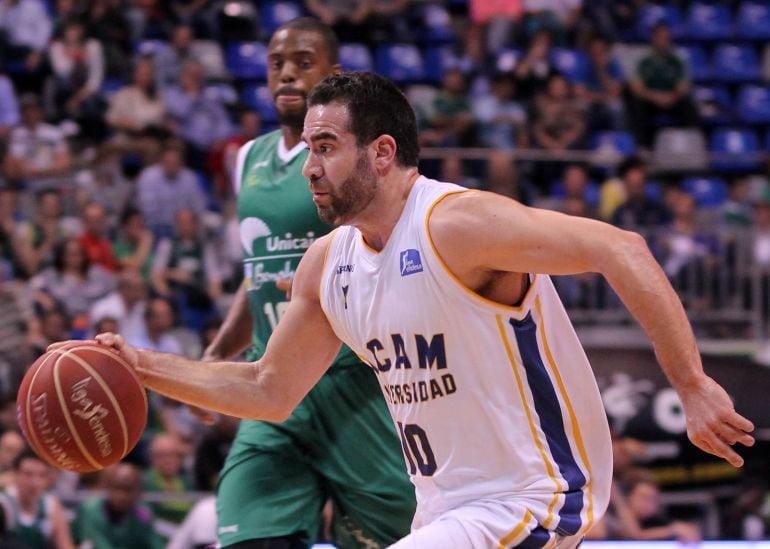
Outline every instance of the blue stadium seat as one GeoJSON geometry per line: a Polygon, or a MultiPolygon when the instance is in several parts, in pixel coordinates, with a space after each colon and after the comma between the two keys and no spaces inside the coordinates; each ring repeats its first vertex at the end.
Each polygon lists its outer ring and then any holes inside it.
{"type": "Polygon", "coordinates": [[[717,177],[686,177],[681,184],[681,189],[694,197],[698,206],[701,207],[710,208],[722,205],[728,199],[728,186],[724,179],[717,177]]]}
{"type": "Polygon", "coordinates": [[[687,67],[688,73],[694,82],[700,82],[707,81],[711,79],[712,72],[706,51],[701,46],[684,46],[676,48],[676,52],[682,59],[687,67]]]}
{"type": "Polygon", "coordinates": [[[299,3],[290,1],[275,1],[271,2],[258,2],[260,26],[264,36],[269,36],[273,34],[277,28],[289,20],[294,19],[303,15],[303,8],[299,3]]]}
{"type": "Polygon", "coordinates": [[[735,24],[735,35],[745,39],[764,40],[770,39],[770,6],[766,1],[744,0],[739,6],[735,24]]]}
{"type": "Polygon", "coordinates": [[[723,129],[716,130],[711,136],[710,145],[711,154],[722,155],[718,158],[712,159],[712,167],[717,170],[727,172],[752,170],[758,167],[758,160],[754,158],[741,158],[740,155],[755,154],[759,152],[759,142],[756,133],[751,130],[739,128],[723,129]],[[736,155],[734,158],[729,155],[736,155]]]}
{"type": "Polygon", "coordinates": [[[424,56],[425,74],[427,79],[433,82],[440,82],[445,72],[450,69],[459,69],[464,71],[468,68],[463,60],[457,57],[454,53],[451,46],[447,45],[441,46],[433,46],[429,47],[424,50],[424,56]]]}
{"type": "Polygon", "coordinates": [[[259,42],[235,42],[228,45],[226,51],[226,65],[231,74],[237,79],[246,80],[265,80],[267,71],[266,61],[267,51],[266,46],[259,42]]]}
{"type": "Polygon", "coordinates": [[[585,80],[587,71],[588,61],[585,54],[581,51],[563,48],[555,48],[551,54],[551,60],[556,68],[561,73],[568,79],[573,82],[581,82],[585,80]]]}
{"type": "Polygon", "coordinates": [[[729,82],[737,82],[758,80],[760,76],[760,68],[757,54],[753,46],[743,44],[736,44],[724,43],[716,46],[712,60],[713,79],[729,82]]]}
{"type": "Polygon", "coordinates": [[[630,133],[622,131],[600,131],[593,135],[591,141],[591,150],[600,150],[613,151],[624,156],[630,155],[635,153],[637,148],[634,138],[630,133]]]}
{"type": "Polygon", "coordinates": [[[140,56],[154,56],[161,50],[169,47],[168,42],[160,39],[143,39],[134,43],[134,52],[140,56]]]}
{"type": "Polygon", "coordinates": [[[686,30],[686,34],[688,38],[699,40],[721,40],[728,39],[733,35],[732,15],[728,5],[719,3],[707,3],[697,2],[690,5],[687,15],[686,30]]]}
{"type": "Polygon", "coordinates": [[[655,4],[646,4],[641,7],[637,16],[637,23],[636,30],[638,38],[644,41],[649,40],[652,28],[660,22],[664,22],[670,27],[673,37],[678,38],[682,37],[685,29],[682,20],[682,15],[680,11],[676,6],[655,4]]]}
{"type": "Polygon", "coordinates": [[[278,118],[270,91],[267,86],[259,85],[248,85],[243,87],[241,98],[246,105],[256,110],[260,115],[264,124],[273,124],[277,122],[278,118]]]}
{"type": "Polygon", "coordinates": [[[340,62],[344,70],[363,71],[371,71],[374,65],[371,53],[369,49],[365,44],[357,43],[340,44],[339,52],[340,62]]]}
{"type": "Polygon", "coordinates": [[[739,115],[742,121],[751,124],[765,124],[770,123],[770,87],[750,84],[741,87],[738,92],[737,99],[739,115]]]}
{"type": "Polygon", "coordinates": [[[435,3],[428,3],[422,9],[422,14],[423,30],[420,34],[420,39],[425,42],[430,43],[446,43],[454,41],[456,37],[455,33],[452,27],[450,15],[448,11],[443,5],[435,3]]]}
{"type": "Polygon", "coordinates": [[[696,86],[693,88],[692,95],[698,109],[699,114],[703,123],[709,125],[724,125],[734,122],[733,105],[727,87],[718,85],[716,86],[696,86]]]}
{"type": "Polygon", "coordinates": [[[426,79],[425,68],[421,52],[416,46],[409,44],[382,44],[376,51],[375,59],[377,72],[399,84],[423,81],[426,79]]]}

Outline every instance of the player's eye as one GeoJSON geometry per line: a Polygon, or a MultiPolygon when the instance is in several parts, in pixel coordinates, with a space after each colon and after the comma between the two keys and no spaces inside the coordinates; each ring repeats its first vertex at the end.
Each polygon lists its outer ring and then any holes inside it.
{"type": "Polygon", "coordinates": [[[306,70],[307,70],[313,67],[313,65],[312,61],[308,59],[304,59],[299,64],[301,69],[306,70]]]}

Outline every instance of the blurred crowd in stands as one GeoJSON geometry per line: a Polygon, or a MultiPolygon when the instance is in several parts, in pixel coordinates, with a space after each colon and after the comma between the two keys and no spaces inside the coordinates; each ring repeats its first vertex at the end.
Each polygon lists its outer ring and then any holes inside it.
{"type": "MultiPolygon", "coordinates": [[[[659,4],[638,0],[377,0],[0,0],[0,439],[0,512],[42,522],[58,548],[73,546],[65,520],[70,520],[73,540],[114,539],[93,546],[159,547],[179,531],[178,548],[204,543],[192,529],[212,533],[213,499],[203,499],[180,529],[194,502],[167,494],[211,490],[237,423],[223,418],[206,427],[186,408],[153,394],[148,431],[127,462],[96,475],[56,474],[26,451],[15,422],[14,397],[25,368],[53,341],[89,337],[98,331],[120,331],[133,345],[198,357],[215,333],[240,279],[241,244],[231,182],[236,152],[248,140],[279,127],[265,80],[265,40],[285,20],[311,13],[333,27],[340,38],[342,67],[378,71],[400,83],[417,111],[426,175],[508,195],[529,204],[595,218],[644,233],[678,290],[695,292],[685,305],[703,310],[729,301],[744,311],[759,294],[764,318],[770,317],[770,278],[753,295],[737,274],[714,283],[703,273],[717,265],[744,263],[770,273],[770,163],[765,157],[770,115],[770,44],[770,4],[760,1],[671,1],[659,4]],[[138,500],[152,491],[167,495],[147,508],[138,500]]],[[[633,463],[644,459],[644,444],[619,437],[616,450],[616,486],[610,513],[591,534],[598,538],[698,540],[702,535],[696,524],[666,517],[655,478],[633,463]]],[[[769,495],[758,483],[729,506],[721,535],[752,539],[770,534],[769,495]]],[[[607,290],[588,305],[592,275],[559,280],[561,294],[570,308],[613,302],[607,290]]]]}

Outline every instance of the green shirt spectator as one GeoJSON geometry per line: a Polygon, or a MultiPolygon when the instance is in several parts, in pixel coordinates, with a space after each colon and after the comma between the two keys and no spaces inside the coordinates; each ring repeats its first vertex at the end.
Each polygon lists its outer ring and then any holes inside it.
{"type": "Polygon", "coordinates": [[[106,498],[98,497],[86,501],[80,506],[72,526],[74,537],[78,544],[87,544],[94,549],[160,549],[164,548],[164,543],[153,527],[153,514],[148,508],[138,504],[123,514],[117,513],[113,510],[106,498]]]}

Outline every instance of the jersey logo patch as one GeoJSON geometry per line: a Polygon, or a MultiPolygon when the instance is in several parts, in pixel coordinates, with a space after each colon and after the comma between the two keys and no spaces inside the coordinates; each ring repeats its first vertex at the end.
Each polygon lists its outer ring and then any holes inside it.
{"type": "Polygon", "coordinates": [[[400,252],[400,271],[402,277],[421,272],[423,271],[420,255],[418,250],[414,249],[408,249],[400,252]]]}

